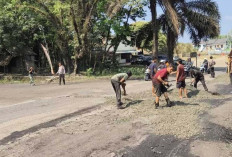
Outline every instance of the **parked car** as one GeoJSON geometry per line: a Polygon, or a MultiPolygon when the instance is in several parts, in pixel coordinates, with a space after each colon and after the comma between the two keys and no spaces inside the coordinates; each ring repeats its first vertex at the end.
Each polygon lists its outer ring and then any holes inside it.
{"type": "Polygon", "coordinates": [[[150,65],[150,64],[152,61],[152,57],[150,56],[144,55],[140,55],[138,56],[134,56],[131,61],[131,64],[135,64],[146,65],[150,65]]]}
{"type": "Polygon", "coordinates": [[[176,61],[180,59],[178,56],[174,56],[173,59],[173,61],[176,61]]]}
{"type": "Polygon", "coordinates": [[[164,62],[168,60],[167,56],[163,55],[158,55],[158,58],[159,62],[163,62],[164,60],[164,62]]]}

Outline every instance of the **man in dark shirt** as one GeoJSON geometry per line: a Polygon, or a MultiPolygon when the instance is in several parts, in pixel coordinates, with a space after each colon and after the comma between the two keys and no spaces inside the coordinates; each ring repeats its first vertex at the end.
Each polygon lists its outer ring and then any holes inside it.
{"type": "Polygon", "coordinates": [[[157,58],[153,56],[152,58],[152,62],[149,66],[151,77],[151,78],[156,74],[157,70],[157,65],[156,61],[157,63],[157,58]]]}
{"type": "Polygon", "coordinates": [[[204,75],[201,73],[201,71],[195,68],[192,68],[190,71],[190,75],[193,79],[194,78],[192,82],[193,84],[194,82],[194,87],[197,88],[197,84],[200,80],[202,84],[206,92],[207,90],[208,92],[208,89],[205,83],[204,75]]]}
{"type": "Polygon", "coordinates": [[[154,92],[156,93],[152,93],[156,96],[155,105],[156,110],[159,106],[159,99],[162,94],[164,94],[165,100],[166,98],[167,106],[170,107],[171,107],[171,103],[168,97],[167,92],[167,87],[166,89],[165,85],[168,86],[168,82],[166,80],[168,76],[172,71],[173,69],[173,67],[170,63],[169,67],[168,67],[157,72],[153,78],[152,79],[153,86],[154,86],[156,91],[154,92]]]}
{"type": "MultiPolygon", "coordinates": [[[[153,78],[155,75],[157,71],[157,57],[153,56],[152,58],[152,62],[149,66],[150,72],[150,78],[153,78]]],[[[152,93],[154,94],[155,93],[155,89],[153,85],[152,86],[152,93]]]]}
{"type": "Polygon", "coordinates": [[[179,90],[179,96],[182,100],[182,94],[183,90],[186,98],[187,98],[187,89],[184,87],[186,87],[185,78],[186,78],[184,70],[184,64],[183,66],[182,61],[180,58],[177,62],[178,66],[177,69],[176,82],[176,86],[179,90]]]}

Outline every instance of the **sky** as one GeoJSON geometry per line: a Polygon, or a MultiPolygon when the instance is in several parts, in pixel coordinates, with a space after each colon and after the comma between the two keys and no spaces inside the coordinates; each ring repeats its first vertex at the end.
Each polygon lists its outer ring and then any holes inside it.
{"type": "MultiPolygon", "coordinates": [[[[232,29],[232,0],[214,0],[218,5],[221,16],[220,27],[220,33],[221,35],[225,35],[231,31],[232,29]]],[[[191,43],[190,37],[187,32],[185,32],[184,36],[179,38],[178,42],[183,43],[191,43]]],[[[138,19],[141,20],[150,21],[151,19],[151,14],[149,9],[147,8],[146,7],[147,13],[147,17],[146,15],[145,19],[138,19]]],[[[159,7],[157,10],[157,14],[159,15],[163,12],[162,11],[159,7]]]]}

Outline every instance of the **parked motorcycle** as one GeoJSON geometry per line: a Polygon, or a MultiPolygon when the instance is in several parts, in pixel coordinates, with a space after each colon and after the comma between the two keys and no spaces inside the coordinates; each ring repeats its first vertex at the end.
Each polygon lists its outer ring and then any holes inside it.
{"type": "Polygon", "coordinates": [[[145,73],[144,80],[147,81],[151,80],[150,70],[148,66],[145,71],[145,73]]]}

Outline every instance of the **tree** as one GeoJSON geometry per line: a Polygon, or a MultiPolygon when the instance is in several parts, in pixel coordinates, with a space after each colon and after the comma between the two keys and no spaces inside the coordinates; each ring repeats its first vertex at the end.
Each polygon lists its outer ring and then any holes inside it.
{"type": "Polygon", "coordinates": [[[174,50],[174,53],[179,55],[180,54],[190,54],[190,53],[195,51],[195,50],[192,44],[190,43],[178,43],[174,50]]]}
{"type": "MultiPolygon", "coordinates": [[[[4,40],[3,44],[6,50],[15,47],[19,52],[20,46],[23,48],[30,46],[38,54],[37,59],[41,66],[46,67],[46,60],[41,50],[40,43],[44,44],[48,48],[53,62],[58,62],[63,61],[69,74],[74,67],[74,73],[76,73],[78,68],[78,63],[83,64],[86,68],[96,66],[96,62],[93,64],[93,60],[100,62],[104,62],[105,57],[110,48],[114,48],[114,55],[117,50],[119,43],[122,42],[129,43],[128,35],[129,37],[131,32],[129,28],[129,19],[135,20],[138,17],[144,17],[145,14],[143,8],[145,4],[146,0],[66,0],[68,1],[60,0],[36,0],[32,1],[26,0],[1,0],[0,5],[4,7],[9,6],[13,9],[7,9],[10,11],[1,10],[1,15],[3,24],[0,26],[2,30],[0,40],[4,40]],[[97,60],[97,56],[101,56],[103,53],[103,58],[101,59],[97,60]],[[3,14],[9,12],[9,16],[3,14]],[[3,25],[5,21],[8,25],[3,25]],[[12,32],[17,33],[12,36],[12,32]]],[[[115,56],[113,60],[115,63],[115,56]]]]}
{"type": "Polygon", "coordinates": [[[170,25],[173,29],[173,32],[178,35],[179,33],[179,27],[178,18],[176,13],[172,5],[171,6],[172,0],[149,0],[150,4],[150,8],[152,17],[153,35],[153,47],[152,51],[154,56],[158,56],[158,36],[159,24],[157,22],[157,12],[156,7],[157,9],[157,4],[164,10],[166,11],[166,16],[168,20],[169,18],[170,24],[170,25]]]}
{"type": "MultiPolygon", "coordinates": [[[[219,35],[219,26],[220,14],[217,7],[216,3],[210,0],[203,0],[187,1],[187,2],[183,0],[174,0],[171,4],[173,8],[175,8],[178,18],[180,29],[179,27],[179,32],[183,35],[184,32],[187,28],[189,35],[190,33],[190,37],[195,45],[198,45],[202,38],[211,38],[215,37],[219,35]]],[[[169,24],[173,22],[171,21],[167,18],[167,11],[164,12],[166,13],[162,15],[158,18],[162,26],[162,30],[167,33],[168,54],[169,60],[172,61],[173,57],[174,49],[176,45],[178,38],[178,34],[176,34],[176,30],[169,24]]]]}
{"type": "MultiPolygon", "coordinates": [[[[20,5],[21,8],[25,9],[29,9],[34,12],[43,17],[43,20],[50,24],[50,28],[47,28],[48,32],[53,31],[57,32],[53,34],[53,37],[56,44],[60,51],[59,55],[66,67],[69,74],[71,71],[71,54],[69,46],[72,38],[72,34],[71,36],[72,31],[69,29],[70,27],[69,19],[66,17],[69,15],[68,12],[69,7],[68,4],[63,1],[57,0],[51,1],[53,2],[46,0],[39,0],[31,1],[21,0],[20,5]]],[[[38,15],[37,17],[34,18],[38,18],[38,15]]],[[[46,31],[45,34],[47,33],[46,31]]]]}
{"type": "MultiPolygon", "coordinates": [[[[132,33],[131,35],[133,40],[132,45],[136,45],[137,48],[146,49],[144,50],[152,51],[152,46],[153,46],[152,42],[153,38],[153,30],[152,23],[150,22],[139,21],[134,23],[130,25],[132,33]]],[[[158,51],[161,53],[166,53],[167,49],[166,38],[165,34],[159,31],[158,36],[158,43],[159,43],[158,47],[158,51]]]]}
{"type": "Polygon", "coordinates": [[[36,18],[34,18],[34,13],[27,9],[23,9],[19,7],[19,1],[12,0],[10,1],[4,1],[4,0],[0,2],[0,7],[2,8],[0,11],[0,48],[1,58],[2,60],[6,59],[8,63],[10,62],[11,58],[17,57],[18,56],[22,57],[26,55],[27,55],[28,51],[26,50],[30,50],[34,49],[36,42],[34,41],[38,40],[38,37],[42,35],[38,27],[42,22],[40,17],[36,18]]]}

